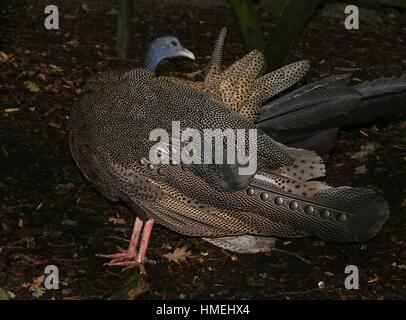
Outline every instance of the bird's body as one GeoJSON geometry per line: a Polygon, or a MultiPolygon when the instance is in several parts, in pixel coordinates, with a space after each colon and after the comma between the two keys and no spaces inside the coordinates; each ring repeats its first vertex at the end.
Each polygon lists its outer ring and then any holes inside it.
{"type": "MultiPolygon", "coordinates": [[[[71,115],[70,145],[73,157],[84,174],[104,196],[111,200],[125,202],[137,216],[129,249],[106,257],[113,258],[112,265],[133,266],[143,261],[154,221],[184,235],[199,236],[217,246],[243,253],[267,251],[273,247],[274,238],[311,236],[337,242],[364,241],[377,234],[388,217],[388,206],[384,199],[367,189],[344,187],[333,188],[318,180],[325,172],[321,158],[312,152],[287,147],[274,141],[270,137],[294,147],[308,148],[323,155],[330,151],[335,142],[338,127],[356,119],[361,114],[371,119],[383,113],[380,104],[404,105],[406,78],[380,80],[351,87],[344,85],[342,76],[331,77],[298,89],[263,106],[265,102],[297,82],[309,68],[307,61],[300,61],[263,76],[265,65],[262,53],[254,51],[225,69],[221,67],[222,53],[226,30],[222,29],[218,38],[203,82],[153,76],[152,71],[137,69],[127,72],[110,72],[99,74],[88,81],[71,115]],[[149,135],[156,127],[170,132],[174,121],[179,121],[182,131],[192,127],[201,133],[205,129],[256,130],[258,165],[257,171],[244,176],[237,174],[240,164],[205,165],[155,164],[150,161],[149,153],[154,144],[149,135]]],[[[146,66],[153,71],[162,59],[175,56],[194,57],[175,37],[164,37],[152,42],[147,53],[146,66]]]]}
{"type": "MultiPolygon", "coordinates": [[[[256,237],[291,237],[312,236],[337,242],[364,241],[379,232],[388,215],[387,203],[372,191],[347,187],[333,188],[319,182],[309,181],[322,175],[324,171],[320,158],[303,150],[292,150],[275,142],[259,130],[256,140],[258,147],[258,171],[241,180],[236,179],[233,167],[228,165],[198,165],[186,166],[166,164],[152,164],[149,160],[149,153],[154,142],[149,140],[150,131],[161,127],[170,133],[173,121],[180,121],[182,128],[247,130],[256,128],[253,124],[221,102],[217,101],[209,94],[195,90],[184,84],[165,78],[154,77],[152,72],[142,69],[136,69],[126,73],[109,72],[100,74],[88,81],[77,104],[73,108],[71,118],[70,143],[72,154],[85,176],[109,199],[123,201],[138,214],[141,220],[155,221],[181,234],[211,238],[218,245],[227,247],[231,239],[224,237],[248,235],[256,237]]],[[[249,251],[236,245],[235,250],[249,251]]],[[[135,224],[134,235],[140,228],[135,224]]]]}

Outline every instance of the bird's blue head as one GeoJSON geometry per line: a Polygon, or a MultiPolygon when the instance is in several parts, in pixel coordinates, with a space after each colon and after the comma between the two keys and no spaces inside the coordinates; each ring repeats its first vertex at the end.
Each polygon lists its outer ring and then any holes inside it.
{"type": "Polygon", "coordinates": [[[195,60],[194,54],[183,46],[177,38],[172,36],[164,36],[166,37],[161,37],[154,40],[149,44],[146,52],[145,61],[145,66],[152,71],[155,71],[161,60],[172,57],[185,57],[190,59],[195,60]]]}

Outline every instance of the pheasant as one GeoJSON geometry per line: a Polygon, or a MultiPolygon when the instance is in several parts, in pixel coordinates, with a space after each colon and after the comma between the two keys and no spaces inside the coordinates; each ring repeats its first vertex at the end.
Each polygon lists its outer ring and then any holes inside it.
{"type": "MultiPolygon", "coordinates": [[[[104,256],[112,259],[109,265],[132,267],[141,264],[144,260],[154,222],[185,235],[202,237],[218,246],[239,252],[255,252],[269,250],[273,237],[290,238],[307,236],[318,237],[328,241],[345,242],[364,241],[379,233],[389,214],[388,205],[382,197],[367,189],[346,187],[333,187],[314,180],[325,173],[321,158],[311,152],[289,148],[273,140],[252,123],[225,104],[213,98],[212,94],[194,89],[187,84],[163,77],[155,77],[151,71],[144,69],[137,69],[127,72],[106,72],[89,79],[71,113],[70,121],[69,142],[72,155],[84,175],[108,200],[125,202],[136,215],[132,238],[127,250],[121,249],[119,253],[104,256]],[[150,152],[156,145],[149,135],[158,127],[169,133],[178,120],[182,133],[191,128],[204,133],[207,128],[223,131],[228,130],[245,133],[242,145],[238,143],[236,150],[246,150],[251,145],[256,145],[255,157],[257,161],[256,171],[242,174],[239,169],[246,167],[244,163],[200,164],[196,162],[185,164],[173,161],[169,163],[153,163],[150,152]]],[[[159,153],[162,157],[182,152],[182,140],[177,143],[160,146],[159,153]]],[[[193,138],[194,146],[200,146],[193,138]]]]}

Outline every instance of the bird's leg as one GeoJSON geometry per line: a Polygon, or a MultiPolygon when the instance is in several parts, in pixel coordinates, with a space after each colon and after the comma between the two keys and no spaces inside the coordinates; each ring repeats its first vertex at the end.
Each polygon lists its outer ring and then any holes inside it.
{"type": "Polygon", "coordinates": [[[154,223],[154,219],[150,219],[145,223],[141,240],[139,250],[137,257],[137,262],[141,264],[145,258],[146,253],[149,241],[152,231],[154,223]]]}
{"type": "Polygon", "coordinates": [[[123,271],[127,269],[132,267],[141,266],[141,270],[143,271],[142,264],[144,261],[149,241],[154,223],[154,219],[150,219],[144,223],[142,220],[137,217],[134,225],[132,237],[129,246],[127,250],[120,248],[118,248],[120,252],[118,253],[108,255],[100,254],[97,256],[113,259],[106,265],[113,266],[121,266],[125,267],[123,271]],[[137,254],[137,246],[142,227],[144,227],[143,230],[139,247],[137,254]]]}
{"type": "Polygon", "coordinates": [[[134,224],[132,235],[129,245],[127,249],[124,249],[120,247],[118,247],[119,252],[118,253],[110,254],[98,254],[96,255],[104,258],[108,258],[112,259],[108,265],[117,265],[116,263],[123,260],[127,259],[130,260],[130,259],[135,261],[135,260],[137,256],[137,246],[139,238],[144,222],[140,219],[137,217],[134,224]]]}

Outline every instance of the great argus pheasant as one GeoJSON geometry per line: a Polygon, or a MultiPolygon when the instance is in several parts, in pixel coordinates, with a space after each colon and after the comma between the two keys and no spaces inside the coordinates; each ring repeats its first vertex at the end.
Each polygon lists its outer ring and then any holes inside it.
{"type": "MultiPolygon", "coordinates": [[[[287,147],[273,140],[251,122],[229,106],[214,98],[213,93],[200,91],[187,84],[172,79],[154,76],[153,72],[145,69],[136,69],[128,72],[104,72],[89,79],[71,113],[69,140],[72,155],[84,175],[108,200],[125,202],[137,215],[129,248],[105,257],[113,258],[109,265],[134,266],[143,262],[154,222],[185,235],[202,237],[218,246],[239,252],[257,252],[269,249],[271,237],[290,238],[307,236],[318,237],[327,241],[346,242],[364,241],[379,233],[389,214],[387,203],[382,197],[367,189],[346,187],[332,187],[315,180],[325,173],[322,161],[315,153],[287,147]],[[193,128],[202,133],[207,128],[247,132],[253,130],[258,133],[255,138],[249,137],[245,146],[255,142],[257,149],[257,170],[251,174],[239,175],[240,163],[232,164],[155,164],[150,161],[150,151],[156,143],[150,140],[150,134],[156,127],[171,132],[174,122],[179,122],[182,131],[193,128]]],[[[164,155],[179,152],[173,145],[161,151],[164,155]]],[[[257,92],[262,97],[267,94],[257,92]]]]}

